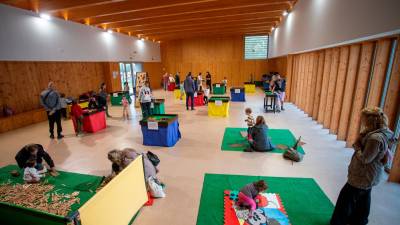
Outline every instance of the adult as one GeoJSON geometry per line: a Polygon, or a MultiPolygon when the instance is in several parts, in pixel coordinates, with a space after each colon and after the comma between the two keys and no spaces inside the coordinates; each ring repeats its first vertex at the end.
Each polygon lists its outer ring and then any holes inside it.
{"type": "Polygon", "coordinates": [[[40,101],[41,105],[46,109],[49,125],[50,138],[54,140],[54,125],[56,122],[57,126],[57,138],[61,140],[64,136],[62,134],[61,113],[61,101],[59,93],[56,90],[55,84],[51,81],[48,84],[48,88],[40,93],[40,101]]]}
{"type": "Polygon", "coordinates": [[[125,168],[133,161],[139,156],[141,155],[143,156],[144,168],[144,173],[146,180],[150,177],[158,178],[155,176],[158,172],[158,170],[149,159],[146,154],[141,154],[136,151],[136,150],[130,148],[126,148],[122,150],[113,150],[108,153],[108,158],[112,163],[112,172],[113,172],[112,176],[115,176],[125,168]]]}
{"type": "Polygon", "coordinates": [[[272,151],[275,147],[272,143],[268,134],[269,129],[265,122],[265,120],[263,116],[258,116],[256,119],[256,123],[250,130],[250,136],[251,138],[249,140],[250,148],[246,149],[246,151],[251,152],[253,151],[262,152],[272,151]]]}
{"type": "Polygon", "coordinates": [[[129,86],[128,82],[125,82],[124,85],[124,89],[123,90],[124,92],[128,92],[129,94],[129,86]]]}
{"type": "Polygon", "coordinates": [[[176,87],[178,87],[179,89],[180,85],[180,74],[178,71],[175,76],[175,83],[176,87]]]}
{"type": "Polygon", "coordinates": [[[189,109],[189,97],[191,100],[191,110],[194,110],[194,93],[196,89],[195,88],[195,84],[192,78],[192,75],[190,71],[186,78],[184,82],[184,88],[186,95],[186,107],[188,111],[189,109]]]}
{"type": "Polygon", "coordinates": [[[332,225],[341,225],[345,224],[364,225],[368,223],[368,217],[370,212],[371,196],[372,187],[378,184],[381,178],[384,169],[384,165],[387,163],[389,156],[389,148],[393,145],[394,141],[393,133],[387,128],[388,120],[382,109],[376,107],[363,109],[361,113],[361,131],[353,146],[355,151],[352,157],[348,170],[347,182],[342,189],[339,195],[330,223],[332,225]]]}
{"type": "Polygon", "coordinates": [[[286,87],[286,80],[283,78],[278,74],[277,76],[278,78],[277,85],[279,86],[280,92],[280,96],[279,94],[280,100],[281,110],[283,111],[285,110],[283,106],[284,104],[285,95],[286,87]]]}
{"type": "Polygon", "coordinates": [[[53,161],[49,154],[45,151],[42,145],[38,144],[29,144],[25,146],[16,154],[15,158],[19,167],[23,169],[27,166],[26,164],[29,159],[35,159],[36,163],[36,164],[35,168],[40,171],[44,171],[46,170],[44,166],[43,165],[43,158],[49,167],[49,171],[52,176],[57,176],[58,174],[56,170],[55,171],[55,166],[53,161]]]}
{"type": "Polygon", "coordinates": [[[163,87],[166,92],[168,84],[169,78],[169,76],[167,72],[163,75],[163,87]]]}
{"type": "Polygon", "coordinates": [[[108,94],[106,90],[106,84],[104,83],[102,83],[99,90],[98,97],[98,104],[99,108],[105,110],[107,118],[108,117],[112,117],[109,115],[108,108],[108,104],[107,102],[108,94]]]}
{"type": "Polygon", "coordinates": [[[212,86],[211,75],[207,70],[206,75],[206,86],[208,86],[209,87],[211,92],[212,92],[212,86]]]}
{"type": "Polygon", "coordinates": [[[151,114],[151,100],[152,102],[151,93],[151,88],[150,90],[148,81],[146,81],[141,88],[139,92],[139,100],[141,105],[143,116],[144,118],[148,118],[151,114]]]}
{"type": "Polygon", "coordinates": [[[273,75],[271,80],[270,83],[270,91],[274,93],[275,93],[276,97],[276,105],[275,107],[277,112],[280,112],[281,110],[281,88],[279,79],[279,75],[273,75]]]}

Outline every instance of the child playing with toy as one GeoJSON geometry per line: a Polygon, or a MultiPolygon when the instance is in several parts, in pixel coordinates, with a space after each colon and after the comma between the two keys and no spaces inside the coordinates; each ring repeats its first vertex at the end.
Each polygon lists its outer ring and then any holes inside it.
{"type": "Polygon", "coordinates": [[[251,129],[255,124],[255,121],[253,115],[252,117],[252,112],[251,108],[246,108],[245,111],[245,113],[247,117],[245,121],[246,122],[248,127],[247,131],[247,135],[249,139],[252,138],[250,137],[251,129]]]}
{"type": "Polygon", "coordinates": [[[82,136],[83,132],[82,133],[83,119],[83,111],[82,109],[75,99],[72,102],[71,111],[71,115],[76,122],[76,136],[82,136]]]}
{"type": "Polygon", "coordinates": [[[24,170],[23,180],[27,183],[31,184],[32,183],[36,183],[40,182],[40,178],[45,176],[43,175],[45,174],[39,174],[39,173],[35,167],[36,163],[36,160],[33,158],[29,158],[25,165],[27,165],[26,166],[24,170]]]}
{"type": "Polygon", "coordinates": [[[123,114],[123,119],[129,120],[129,102],[126,97],[127,96],[123,96],[122,98],[123,114]]]}
{"type": "Polygon", "coordinates": [[[254,211],[256,210],[257,206],[255,198],[261,193],[267,190],[268,187],[264,180],[260,180],[246,185],[241,189],[238,195],[238,200],[236,204],[239,206],[243,206],[249,208],[250,210],[249,217],[252,217],[254,211]]]}

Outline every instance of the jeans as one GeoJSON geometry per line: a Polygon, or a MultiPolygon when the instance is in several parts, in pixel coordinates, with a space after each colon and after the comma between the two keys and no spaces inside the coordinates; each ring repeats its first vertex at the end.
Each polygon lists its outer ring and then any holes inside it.
{"type": "Polygon", "coordinates": [[[67,110],[68,109],[64,108],[59,109],[61,110],[61,114],[64,119],[68,118],[67,117],[67,110]]]}
{"type": "Polygon", "coordinates": [[[51,135],[54,135],[54,125],[56,122],[57,126],[57,135],[60,136],[62,131],[61,118],[61,114],[60,110],[56,110],[52,115],[48,114],[51,112],[47,112],[47,114],[49,125],[49,131],[51,135]]]}
{"type": "Polygon", "coordinates": [[[188,103],[189,99],[190,96],[191,99],[191,109],[194,109],[194,93],[192,92],[186,92],[186,108],[189,109],[188,103]]]}
{"type": "Polygon", "coordinates": [[[345,224],[354,225],[366,225],[368,222],[368,217],[370,212],[371,196],[371,189],[366,190],[357,188],[350,185],[351,184],[346,183],[342,189],[339,195],[330,223],[332,225],[347,225],[345,224]]]}
{"type": "Polygon", "coordinates": [[[151,102],[143,102],[145,103],[141,103],[142,112],[143,116],[143,118],[148,118],[151,114],[150,108],[151,104],[151,102]]]}

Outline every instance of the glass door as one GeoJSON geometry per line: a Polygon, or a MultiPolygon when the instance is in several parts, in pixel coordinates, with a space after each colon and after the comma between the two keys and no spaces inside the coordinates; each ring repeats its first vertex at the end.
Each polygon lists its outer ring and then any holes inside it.
{"type": "Polygon", "coordinates": [[[124,89],[125,83],[126,82],[128,83],[129,89],[130,94],[132,95],[135,93],[136,85],[136,73],[138,72],[142,72],[142,64],[140,63],[131,63],[121,62],[120,64],[119,62],[120,72],[121,82],[122,90],[124,89]]]}

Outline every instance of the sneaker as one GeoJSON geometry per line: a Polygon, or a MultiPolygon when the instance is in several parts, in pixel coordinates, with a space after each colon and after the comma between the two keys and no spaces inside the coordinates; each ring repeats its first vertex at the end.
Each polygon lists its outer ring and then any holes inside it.
{"type": "Polygon", "coordinates": [[[193,107],[191,110],[195,110],[193,107]]]}
{"type": "Polygon", "coordinates": [[[281,109],[283,112],[285,110],[283,106],[282,105],[281,109]]]}
{"type": "Polygon", "coordinates": [[[62,139],[64,136],[65,135],[59,134],[57,137],[57,139],[62,139]]]}
{"type": "Polygon", "coordinates": [[[244,152],[251,152],[255,151],[251,148],[248,148],[244,149],[244,152]]]}
{"type": "Polygon", "coordinates": [[[54,139],[54,134],[51,134],[50,137],[52,139],[54,139]]]}

